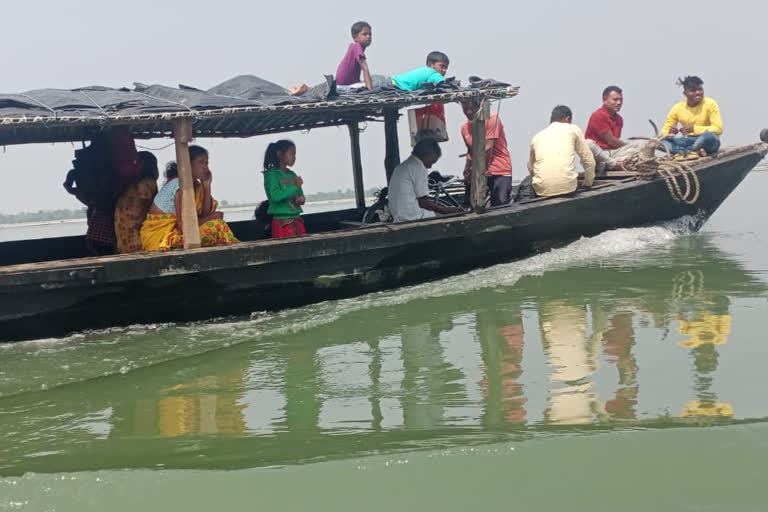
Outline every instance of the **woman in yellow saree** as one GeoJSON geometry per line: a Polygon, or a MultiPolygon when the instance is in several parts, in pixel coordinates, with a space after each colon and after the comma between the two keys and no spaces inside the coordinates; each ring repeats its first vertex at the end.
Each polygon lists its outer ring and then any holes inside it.
{"type": "MultiPolygon", "coordinates": [[[[171,162],[166,169],[166,183],[156,195],[141,229],[142,248],[146,251],[164,251],[183,247],[183,236],[181,226],[181,195],[176,164],[171,162]]],[[[208,151],[201,147],[192,145],[189,148],[197,211],[202,246],[226,245],[238,242],[228,225],[224,222],[222,212],[216,210],[218,204],[211,196],[212,175],[208,165],[208,151]]]]}

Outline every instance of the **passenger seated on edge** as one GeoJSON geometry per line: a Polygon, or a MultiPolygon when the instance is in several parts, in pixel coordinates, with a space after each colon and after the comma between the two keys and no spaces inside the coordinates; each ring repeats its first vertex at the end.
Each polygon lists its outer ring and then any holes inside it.
{"type": "Polygon", "coordinates": [[[554,108],[550,119],[551,123],[548,127],[536,134],[531,141],[528,169],[532,177],[532,186],[536,196],[545,197],[567,194],[574,192],[578,187],[578,175],[574,165],[575,156],[578,155],[584,168],[584,187],[591,188],[594,178],[595,160],[579,127],[572,124],[572,113],[569,107],[560,105],[554,108]]]}
{"type": "Polygon", "coordinates": [[[438,83],[444,81],[450,62],[447,55],[438,51],[433,51],[427,55],[426,61],[426,65],[404,73],[394,76],[391,81],[398,89],[406,91],[412,91],[422,88],[424,83],[438,83]]]}
{"type": "Polygon", "coordinates": [[[301,208],[306,202],[302,188],[303,180],[288,166],[294,166],[296,159],[296,146],[291,140],[280,140],[269,145],[265,153],[263,167],[265,191],[269,202],[267,213],[273,217],[271,225],[272,238],[282,238],[302,235],[306,234],[301,208]]]}
{"type": "Polygon", "coordinates": [[[117,249],[119,253],[134,253],[142,250],[141,230],[142,224],[157,192],[157,182],[159,175],[157,160],[153,154],[147,151],[138,152],[138,158],[142,166],[140,173],[135,182],[126,184],[118,198],[114,215],[115,230],[117,243],[117,249]]]}
{"type": "MultiPolygon", "coordinates": [[[[183,231],[181,211],[182,207],[182,196],[179,184],[177,164],[173,162],[166,167],[166,182],[156,196],[141,227],[142,246],[145,251],[164,251],[183,247],[183,231]]],[[[226,245],[238,242],[229,227],[224,221],[222,212],[217,211],[217,203],[211,195],[212,174],[208,164],[208,151],[200,146],[192,145],[189,149],[190,158],[194,183],[195,199],[201,242],[202,246],[226,245]]]]}
{"type": "Polygon", "coordinates": [[[432,139],[427,138],[419,141],[414,147],[411,156],[395,168],[389,182],[389,206],[395,222],[401,222],[435,217],[435,213],[446,214],[462,211],[457,208],[441,206],[429,199],[428,195],[427,172],[441,157],[441,150],[439,144],[432,139]]]}
{"type": "Polygon", "coordinates": [[[596,176],[604,175],[607,170],[623,170],[623,160],[638,150],[638,144],[624,142],[620,139],[624,122],[622,117],[619,113],[623,104],[623,91],[617,86],[613,85],[605,88],[602,94],[603,105],[590,116],[585,135],[588,144],[596,160],[596,176]]]}
{"type": "Polygon", "coordinates": [[[353,41],[349,46],[347,51],[337,68],[335,79],[337,86],[341,86],[342,90],[356,84],[360,83],[360,76],[362,72],[365,87],[370,90],[374,87],[368,66],[365,54],[366,48],[370,46],[372,42],[372,28],[366,21],[358,21],[351,26],[351,33],[353,41]]]}
{"type": "Polygon", "coordinates": [[[685,155],[693,153],[694,157],[711,155],[717,153],[720,147],[720,141],[719,137],[723,131],[722,119],[717,102],[711,98],[704,96],[703,82],[698,76],[687,76],[678,80],[678,85],[682,86],[685,100],[673,106],[661,131],[661,135],[665,137],[663,143],[671,153],[685,155]]]}

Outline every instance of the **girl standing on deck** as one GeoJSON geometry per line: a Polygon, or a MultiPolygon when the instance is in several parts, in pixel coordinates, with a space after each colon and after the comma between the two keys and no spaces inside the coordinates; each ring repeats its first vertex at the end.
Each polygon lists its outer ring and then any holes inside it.
{"type": "MultiPolygon", "coordinates": [[[[155,197],[141,229],[142,246],[145,251],[164,251],[183,247],[183,238],[181,220],[181,191],[179,185],[177,164],[173,162],[166,167],[166,183],[155,197]]],[[[194,182],[195,200],[202,247],[231,244],[238,242],[229,227],[223,220],[223,213],[217,210],[217,203],[211,195],[212,174],[208,166],[208,151],[201,147],[193,145],[189,147],[192,175],[194,182]]]]}
{"type": "Polygon", "coordinates": [[[273,218],[271,228],[273,238],[282,238],[306,234],[304,222],[301,216],[302,212],[301,206],[305,204],[305,199],[302,188],[303,182],[302,178],[296,175],[289,167],[295,164],[296,158],[296,146],[291,140],[280,140],[269,145],[265,153],[264,162],[264,185],[269,204],[268,212],[273,218]]]}

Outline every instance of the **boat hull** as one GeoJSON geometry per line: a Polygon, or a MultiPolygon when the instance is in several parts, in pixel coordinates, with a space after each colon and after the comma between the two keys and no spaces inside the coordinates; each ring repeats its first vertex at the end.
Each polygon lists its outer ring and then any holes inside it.
{"type": "Polygon", "coordinates": [[[166,253],[93,258],[0,267],[0,342],[58,336],[80,330],[143,323],[188,321],[294,307],[325,300],[343,298],[452,275],[483,266],[524,257],[614,228],[647,225],[690,216],[698,228],[717,208],[765,154],[767,145],[754,145],[703,164],[697,172],[701,183],[701,196],[693,206],[672,200],[664,180],[639,181],[629,180],[578,194],[574,197],[541,200],[490,210],[482,214],[467,214],[419,222],[324,233],[300,238],[242,243],[235,246],[166,253]]]}

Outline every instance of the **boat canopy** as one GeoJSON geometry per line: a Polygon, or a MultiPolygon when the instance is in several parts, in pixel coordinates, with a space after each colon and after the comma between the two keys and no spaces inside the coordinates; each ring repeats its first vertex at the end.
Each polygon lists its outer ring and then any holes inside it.
{"type": "Polygon", "coordinates": [[[337,94],[332,78],[311,88],[301,96],[293,96],[283,87],[251,75],[234,77],[206,91],[181,85],[177,88],[135,83],[133,89],[92,86],[69,90],[44,89],[14,94],[0,94],[0,145],[65,142],[90,140],[97,131],[108,126],[123,126],[138,140],[173,136],[175,121],[190,118],[194,137],[249,137],[258,135],[342,125],[384,118],[384,112],[412,106],[456,102],[469,99],[499,99],[515,96],[519,89],[497,81],[473,79],[471,87],[462,87],[452,79],[426,89],[408,92],[386,87],[373,91],[361,90],[337,94]]]}

